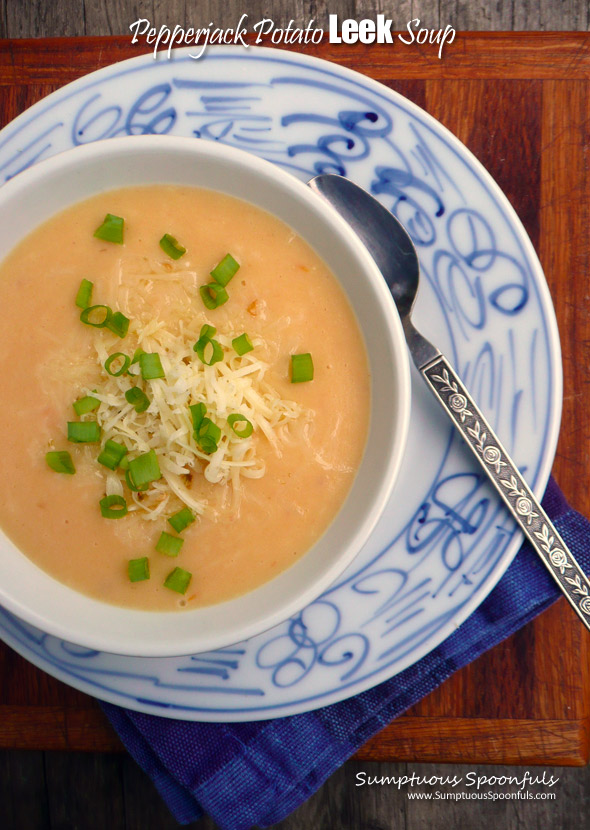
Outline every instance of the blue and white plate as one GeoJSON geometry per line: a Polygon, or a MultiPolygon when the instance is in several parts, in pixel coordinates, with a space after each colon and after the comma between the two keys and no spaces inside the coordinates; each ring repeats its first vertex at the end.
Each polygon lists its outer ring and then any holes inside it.
{"type": "MultiPolygon", "coordinates": [[[[446,352],[538,495],[542,493],[550,471],[558,435],[562,383],[559,344],[553,309],[540,265],[522,226],[503,194],[467,149],[430,116],[391,90],[344,68],[301,55],[253,47],[213,49],[196,61],[183,49],[169,61],[148,55],[102,69],[57,91],[20,116],[0,133],[0,181],[4,181],[37,161],[76,145],[114,136],[157,132],[225,142],[271,160],[305,181],[320,172],[340,172],[372,192],[405,223],[419,250],[423,276],[416,314],[417,325],[446,352]]],[[[131,658],[82,649],[40,632],[0,609],[0,636],[25,658],[61,680],[95,696],[140,711],[190,720],[231,721],[263,719],[302,712],[352,696],[402,671],[440,644],[487,596],[517,552],[522,538],[492,489],[483,482],[473,462],[421,380],[414,375],[412,420],[406,458],[394,495],[369,542],[337,584],[293,619],[251,640],[215,652],[179,658],[131,658]]]]}

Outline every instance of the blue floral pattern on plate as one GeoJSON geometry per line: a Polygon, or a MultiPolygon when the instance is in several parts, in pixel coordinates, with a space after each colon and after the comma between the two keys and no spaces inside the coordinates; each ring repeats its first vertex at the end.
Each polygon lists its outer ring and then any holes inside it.
{"type": "MultiPolygon", "coordinates": [[[[435,120],[396,93],[360,75],[313,58],[266,49],[214,48],[198,62],[179,50],[170,61],[145,56],[114,65],[69,84],[30,109],[0,132],[0,182],[46,157],[76,145],[122,135],[165,133],[232,144],[272,161],[304,180],[322,172],[338,172],[370,190],[406,225],[418,248],[424,278],[416,310],[416,324],[446,351],[504,443],[539,494],[547,481],[556,445],[561,403],[561,367],[555,318],[541,268],[520,222],[494,182],[467,150],[435,120]]],[[[210,653],[177,658],[130,658],[83,649],[43,633],[0,609],[0,636],[30,661],[69,684],[106,700],[142,711],[195,720],[252,720],[292,714],[332,703],[377,684],[409,666],[443,641],[489,593],[516,553],[521,538],[493,490],[484,483],[467,450],[455,436],[423,383],[414,375],[411,433],[400,479],[384,515],[366,546],[338,582],[297,616],[251,640],[210,653]]]]}

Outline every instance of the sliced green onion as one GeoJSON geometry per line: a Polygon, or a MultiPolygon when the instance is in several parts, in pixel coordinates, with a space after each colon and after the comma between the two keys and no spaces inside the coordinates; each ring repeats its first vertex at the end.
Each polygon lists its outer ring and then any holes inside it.
{"type": "Polygon", "coordinates": [[[254,347],[246,333],[244,333],[237,337],[232,340],[232,345],[237,354],[241,356],[253,350],[254,347]]]}
{"type": "Polygon", "coordinates": [[[195,521],[195,516],[188,507],[185,507],[180,510],[168,518],[168,522],[177,533],[181,533],[187,527],[195,521]]]}
{"type": "Polygon", "coordinates": [[[134,492],[141,492],[145,491],[149,488],[149,484],[145,484],[144,486],[140,487],[135,486],[130,474],[129,466],[130,462],[127,457],[122,458],[121,469],[124,469],[126,482],[129,489],[134,492]]]}
{"type": "Polygon", "coordinates": [[[134,364],[139,362],[140,356],[146,352],[140,347],[135,350],[135,351],[132,358],[131,363],[130,365],[134,365],[134,364]]]}
{"type": "Polygon", "coordinates": [[[208,324],[204,324],[201,329],[199,336],[199,339],[205,337],[209,338],[213,338],[217,332],[216,328],[208,324]]]}
{"type": "Polygon", "coordinates": [[[127,448],[123,445],[109,439],[107,440],[103,449],[97,458],[98,462],[109,469],[114,470],[118,467],[122,459],[128,452],[127,448]]]}
{"type": "Polygon", "coordinates": [[[130,358],[123,353],[118,352],[109,356],[105,362],[104,367],[108,374],[114,377],[118,377],[124,374],[130,366],[130,358]],[[110,370],[114,362],[122,360],[120,368],[114,371],[110,370]]]}
{"type": "Polygon", "coordinates": [[[52,451],[46,453],[46,459],[47,463],[52,470],[56,472],[72,475],[76,473],[75,468],[69,452],[67,451],[52,451]]]}
{"type": "Polygon", "coordinates": [[[156,545],[156,550],[168,556],[174,557],[178,555],[184,542],[182,538],[170,534],[163,530],[156,545]]]}
{"type": "Polygon", "coordinates": [[[112,316],[105,324],[108,329],[121,338],[124,338],[128,332],[130,321],[122,312],[116,311],[112,316]]]}
{"type": "Polygon", "coordinates": [[[217,284],[225,287],[238,271],[240,267],[239,263],[228,253],[209,274],[217,284]]]}
{"type": "Polygon", "coordinates": [[[202,436],[198,441],[200,449],[207,454],[212,454],[216,452],[218,448],[218,444],[212,439],[207,436],[202,436]]]}
{"type": "Polygon", "coordinates": [[[240,414],[232,414],[228,416],[228,423],[235,434],[240,438],[247,438],[253,433],[253,425],[246,417],[240,414]],[[234,425],[237,423],[239,424],[243,423],[243,425],[238,428],[234,425]]]}
{"type": "Polygon", "coordinates": [[[128,561],[128,574],[130,582],[137,582],[146,580],[150,578],[149,560],[146,556],[141,558],[133,559],[128,561]]]}
{"type": "Polygon", "coordinates": [[[312,357],[310,353],[305,353],[301,354],[291,355],[291,383],[305,382],[313,380],[314,374],[314,369],[312,357]]]}
{"type": "Polygon", "coordinates": [[[84,396],[73,403],[73,407],[77,415],[80,416],[95,410],[99,407],[100,403],[98,399],[91,396],[84,396]]]}
{"type": "Polygon", "coordinates": [[[119,464],[119,468],[124,471],[128,471],[129,465],[129,458],[126,454],[121,460],[119,464]]]}
{"type": "Polygon", "coordinates": [[[109,496],[105,496],[99,503],[102,516],[109,519],[118,519],[124,517],[128,511],[125,499],[121,496],[113,494],[109,496]]]}
{"type": "Polygon", "coordinates": [[[182,257],[186,252],[186,248],[181,245],[175,237],[167,233],[159,240],[159,245],[164,252],[173,259],[176,260],[182,257]]]}
{"type": "Polygon", "coordinates": [[[197,443],[205,454],[212,454],[217,450],[219,440],[221,436],[221,429],[207,417],[202,419],[197,434],[197,443]]]}
{"type": "Polygon", "coordinates": [[[161,478],[161,473],[157,457],[153,449],[148,452],[140,455],[129,461],[129,471],[132,481],[137,489],[142,489],[148,484],[161,478]]]}
{"type": "Polygon", "coordinates": [[[139,355],[139,361],[142,377],[144,380],[148,380],[160,378],[164,378],[165,374],[161,364],[159,353],[145,353],[145,352],[139,355]]]}
{"type": "Polygon", "coordinates": [[[218,362],[222,361],[224,356],[223,348],[218,341],[202,335],[192,348],[197,354],[202,363],[208,366],[211,366],[218,362]]]}
{"type": "Polygon", "coordinates": [[[210,310],[214,310],[228,301],[229,296],[225,288],[216,282],[201,286],[199,289],[200,294],[204,304],[210,310]]]}
{"type": "Polygon", "coordinates": [[[85,422],[67,422],[67,436],[69,441],[76,443],[94,443],[100,441],[101,431],[99,424],[95,421],[89,421],[85,422]]]}
{"type": "Polygon", "coordinates": [[[191,414],[194,432],[195,432],[195,438],[197,437],[197,433],[206,414],[206,408],[205,404],[201,402],[197,404],[191,405],[189,407],[191,414]]]}
{"type": "Polygon", "coordinates": [[[164,586],[181,594],[185,595],[192,578],[192,574],[182,568],[176,567],[167,577],[164,583],[164,586]]]}
{"type": "Polygon", "coordinates": [[[133,405],[137,413],[143,412],[149,407],[150,403],[149,399],[143,391],[137,387],[132,387],[125,392],[125,397],[128,403],[133,405]]]}
{"type": "Polygon", "coordinates": [[[88,308],[91,304],[91,300],[93,287],[93,283],[86,279],[82,279],[76,296],[75,303],[79,308],[84,309],[88,308]]]}
{"type": "Polygon", "coordinates": [[[94,231],[94,237],[110,242],[118,244],[123,244],[124,219],[115,215],[107,213],[101,225],[94,231]]]}
{"type": "Polygon", "coordinates": [[[112,311],[108,305],[95,305],[87,307],[83,310],[80,316],[81,322],[92,327],[101,328],[106,326],[112,316],[112,311]]]}

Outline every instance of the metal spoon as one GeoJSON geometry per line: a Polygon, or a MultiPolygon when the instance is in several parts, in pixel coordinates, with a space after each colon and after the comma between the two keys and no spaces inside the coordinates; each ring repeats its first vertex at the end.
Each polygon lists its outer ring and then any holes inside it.
{"type": "Polygon", "coordinates": [[[401,320],[407,343],[415,365],[458,430],[532,545],[583,622],[590,630],[590,583],[501,443],[444,355],[415,329],[411,321],[411,314],[419,285],[419,262],[415,248],[406,230],[390,212],[363,189],[342,176],[323,174],[308,182],[311,189],[332,206],[344,218],[368,249],[379,268],[394,298],[401,320]]]}

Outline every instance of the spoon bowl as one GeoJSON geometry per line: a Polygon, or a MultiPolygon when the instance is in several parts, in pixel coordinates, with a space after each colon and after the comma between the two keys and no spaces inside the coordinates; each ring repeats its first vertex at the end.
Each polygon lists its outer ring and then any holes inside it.
{"type": "Polygon", "coordinates": [[[440,352],[415,329],[410,319],[419,287],[420,269],[417,252],[406,230],[396,217],[379,202],[353,182],[341,176],[330,174],[323,174],[309,181],[308,186],[322,198],[333,206],[348,223],[370,252],[385,280],[395,302],[412,356],[422,364],[436,357],[440,352]]]}

